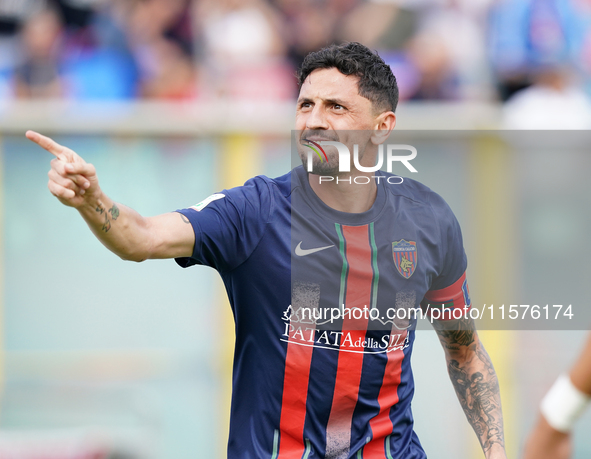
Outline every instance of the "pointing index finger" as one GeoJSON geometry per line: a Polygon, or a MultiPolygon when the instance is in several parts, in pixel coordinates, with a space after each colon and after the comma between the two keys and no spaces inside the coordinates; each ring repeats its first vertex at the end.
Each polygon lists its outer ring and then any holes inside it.
{"type": "Polygon", "coordinates": [[[31,130],[26,131],[26,137],[48,151],[59,159],[63,161],[68,162],[68,157],[64,154],[64,147],[59,144],[52,139],[36,132],[31,130]]]}

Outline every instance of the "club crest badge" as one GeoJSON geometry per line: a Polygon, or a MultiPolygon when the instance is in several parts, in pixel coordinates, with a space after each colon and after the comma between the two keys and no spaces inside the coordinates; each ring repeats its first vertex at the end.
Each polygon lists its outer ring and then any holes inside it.
{"type": "Polygon", "coordinates": [[[392,247],[394,262],[398,271],[403,277],[407,279],[411,277],[415,270],[417,265],[417,249],[416,242],[401,239],[400,241],[392,242],[392,247]]]}

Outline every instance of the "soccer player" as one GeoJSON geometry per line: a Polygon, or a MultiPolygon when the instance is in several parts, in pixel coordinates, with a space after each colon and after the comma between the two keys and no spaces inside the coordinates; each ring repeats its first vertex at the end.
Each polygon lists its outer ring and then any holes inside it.
{"type": "Polygon", "coordinates": [[[496,373],[470,319],[461,315],[471,307],[465,273],[467,263],[458,222],[443,199],[420,183],[373,169],[384,143],[395,125],[398,88],[390,67],[376,54],[358,43],[331,46],[307,56],[299,72],[300,94],[297,102],[295,143],[304,164],[279,178],[255,177],[242,186],[216,193],[190,208],[147,218],[112,200],[100,189],[95,169],[74,152],[31,130],[26,136],[55,155],[49,174],[49,189],[63,204],[75,207],[101,242],[124,260],[175,258],[182,267],[200,264],[216,268],[225,284],[236,322],[236,342],[228,458],[426,458],[413,427],[411,404],[414,387],[410,361],[416,319],[409,316],[422,305],[432,317],[446,356],[450,376],[460,402],[487,458],[505,458],[501,404],[496,373]],[[350,148],[349,167],[343,167],[335,141],[350,148]],[[307,160],[314,147],[311,163],[307,160]]]}
{"type": "Polygon", "coordinates": [[[571,430],[579,416],[583,413],[591,400],[591,334],[583,350],[568,374],[561,375],[544,398],[541,404],[541,412],[534,428],[528,437],[525,448],[524,459],[569,459],[572,454],[572,445],[571,430]]]}

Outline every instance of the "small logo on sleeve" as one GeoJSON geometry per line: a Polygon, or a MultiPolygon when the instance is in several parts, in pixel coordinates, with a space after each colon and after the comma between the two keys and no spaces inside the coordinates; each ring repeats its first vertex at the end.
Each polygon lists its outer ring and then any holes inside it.
{"type": "Polygon", "coordinates": [[[189,207],[199,212],[200,211],[204,209],[207,205],[214,201],[221,199],[225,197],[225,195],[220,193],[216,193],[208,197],[195,205],[189,207]]]}
{"type": "Polygon", "coordinates": [[[392,242],[393,257],[397,270],[403,277],[407,279],[411,277],[415,270],[417,265],[417,249],[416,242],[401,239],[400,241],[392,242]]]}
{"type": "Polygon", "coordinates": [[[464,300],[465,307],[466,306],[471,306],[471,301],[468,288],[467,279],[465,279],[462,285],[462,289],[464,300]]]}

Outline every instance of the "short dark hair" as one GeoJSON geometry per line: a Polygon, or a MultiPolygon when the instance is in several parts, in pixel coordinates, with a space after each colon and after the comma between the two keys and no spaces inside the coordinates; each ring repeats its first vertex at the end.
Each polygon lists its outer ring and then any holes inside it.
{"type": "Polygon", "coordinates": [[[391,69],[377,53],[357,42],[350,42],[338,45],[334,44],[317,51],[309,53],[305,58],[297,74],[298,81],[300,88],[308,76],[316,69],[324,69],[335,68],[344,75],[353,75],[359,77],[358,87],[359,95],[370,100],[376,110],[388,110],[395,111],[398,103],[399,93],[396,79],[391,69]]]}

